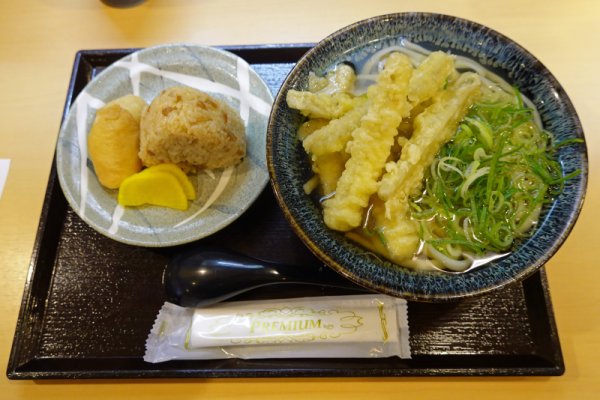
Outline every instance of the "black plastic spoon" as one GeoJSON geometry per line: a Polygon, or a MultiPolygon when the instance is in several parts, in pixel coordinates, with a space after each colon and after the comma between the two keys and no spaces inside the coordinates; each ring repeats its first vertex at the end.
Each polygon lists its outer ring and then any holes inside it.
{"type": "Polygon", "coordinates": [[[170,260],[163,274],[163,283],[169,301],[185,307],[199,307],[214,304],[250,290],[269,285],[290,283],[299,284],[307,284],[343,288],[364,291],[368,290],[357,286],[325,266],[318,268],[308,268],[299,266],[274,264],[261,261],[225,250],[212,248],[198,248],[177,255],[170,260]]]}

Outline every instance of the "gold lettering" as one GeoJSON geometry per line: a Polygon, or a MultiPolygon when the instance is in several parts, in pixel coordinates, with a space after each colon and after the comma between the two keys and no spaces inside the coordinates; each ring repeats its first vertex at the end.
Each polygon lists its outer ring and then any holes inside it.
{"type": "Polygon", "coordinates": [[[322,326],[322,319],[313,320],[315,319],[300,319],[285,321],[271,321],[273,322],[256,320],[252,319],[250,326],[250,333],[255,333],[275,331],[279,331],[283,332],[288,331],[300,331],[314,329],[320,329],[322,326]]]}
{"type": "Polygon", "coordinates": [[[250,332],[251,333],[255,333],[256,328],[258,328],[260,326],[261,322],[259,321],[253,321],[251,325],[250,332]]]}

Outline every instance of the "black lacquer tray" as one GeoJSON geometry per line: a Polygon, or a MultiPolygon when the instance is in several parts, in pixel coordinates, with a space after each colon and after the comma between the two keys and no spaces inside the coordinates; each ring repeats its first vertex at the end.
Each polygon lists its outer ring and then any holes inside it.
{"type": "MultiPolygon", "coordinates": [[[[543,269],[525,281],[479,297],[458,302],[439,304],[409,303],[410,341],[413,359],[289,359],[174,361],[157,364],[145,363],[142,359],[145,341],[158,311],[165,300],[161,284],[161,275],[168,258],[184,246],[162,249],[149,249],[122,244],[102,236],[86,225],[69,207],[62,193],[54,166],[50,176],[7,371],[10,379],[76,378],[254,377],[348,376],[420,376],[561,375],[565,370],[545,274],[543,269]]],[[[252,207],[232,225],[201,242],[227,246],[236,251],[269,261],[299,264],[313,269],[321,265],[295,236],[280,211],[268,186],[252,207]]],[[[226,48],[247,60],[267,82],[275,93],[296,61],[309,49],[309,45],[268,45],[226,48]]],[[[76,57],[65,108],[65,114],[74,98],[101,69],[134,50],[81,50],[76,57]]],[[[274,287],[246,294],[244,299],[342,294],[340,290],[296,286],[283,288],[274,287]]]]}

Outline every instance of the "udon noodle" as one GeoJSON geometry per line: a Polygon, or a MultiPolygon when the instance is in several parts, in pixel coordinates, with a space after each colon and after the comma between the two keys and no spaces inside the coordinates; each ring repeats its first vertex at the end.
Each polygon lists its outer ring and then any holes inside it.
{"type": "Polygon", "coordinates": [[[461,271],[507,254],[518,239],[530,234],[536,225],[543,206],[559,193],[565,179],[558,163],[553,158],[554,145],[551,134],[543,129],[540,116],[533,103],[502,78],[470,59],[438,51],[432,52],[403,39],[399,45],[387,47],[375,53],[356,71],[349,64],[341,64],[322,77],[310,74],[308,91],[287,91],[287,104],[307,117],[297,133],[310,159],[314,175],[305,185],[305,192],[319,191],[325,222],[328,227],[342,232],[369,250],[404,267],[461,271]]]}

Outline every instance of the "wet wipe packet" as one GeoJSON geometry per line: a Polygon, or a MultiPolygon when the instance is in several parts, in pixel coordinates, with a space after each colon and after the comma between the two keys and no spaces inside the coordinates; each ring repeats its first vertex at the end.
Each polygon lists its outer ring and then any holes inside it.
{"type": "Polygon", "coordinates": [[[159,312],[146,343],[145,361],[153,363],[179,359],[274,358],[367,358],[390,357],[410,358],[409,331],[406,300],[384,295],[360,295],[315,297],[254,301],[227,302],[204,308],[184,308],[171,303],[165,303],[159,312]]]}

